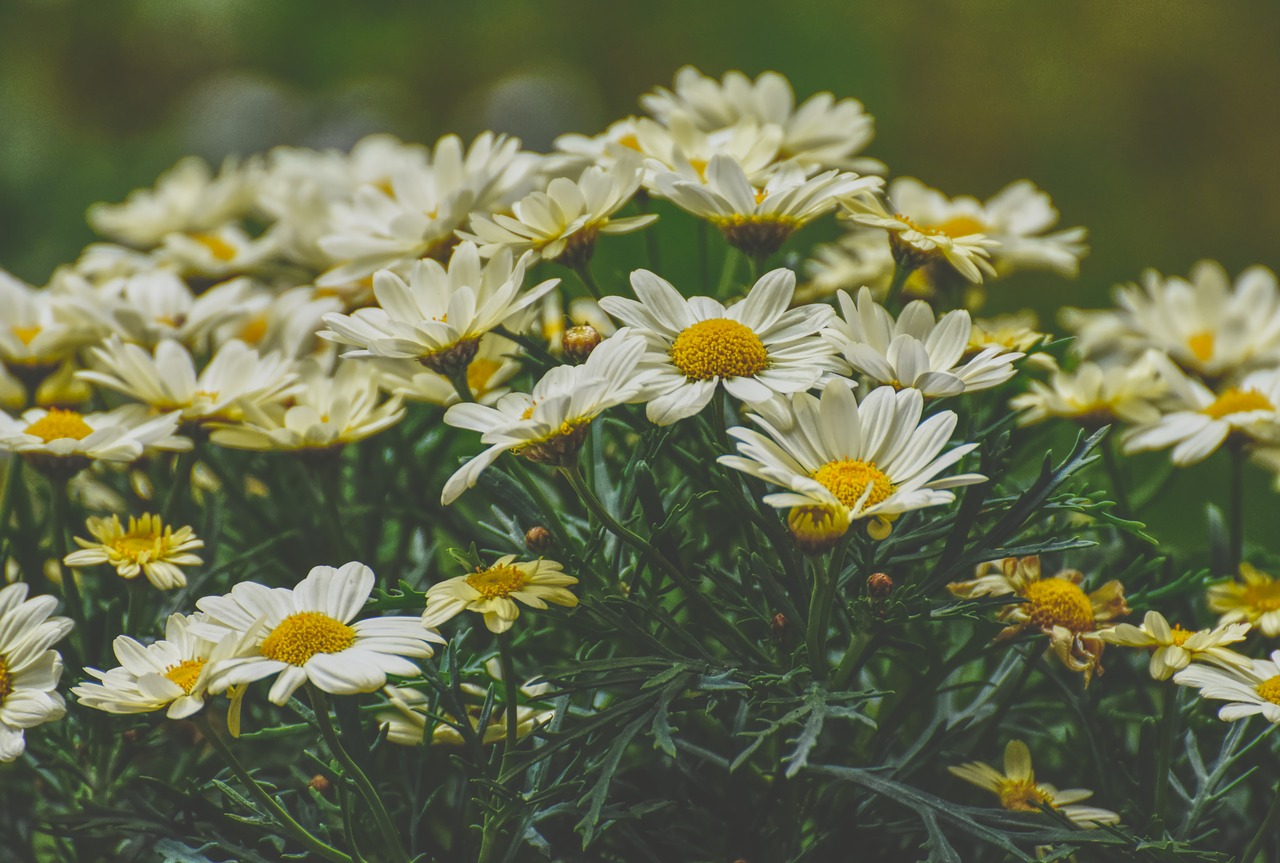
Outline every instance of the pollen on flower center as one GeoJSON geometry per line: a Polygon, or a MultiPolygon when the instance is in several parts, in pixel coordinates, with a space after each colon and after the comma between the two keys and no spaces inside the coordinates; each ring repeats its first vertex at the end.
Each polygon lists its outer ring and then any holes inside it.
{"type": "Polygon", "coordinates": [[[1280,705],[1280,675],[1276,675],[1262,682],[1256,687],[1256,691],[1260,697],[1274,704],[1280,705]]]}
{"type": "Polygon", "coordinates": [[[1081,588],[1069,580],[1061,578],[1050,578],[1031,582],[1025,589],[1024,595],[1028,602],[1028,611],[1033,623],[1042,627],[1061,626],[1075,633],[1091,631],[1096,626],[1092,604],[1081,588]]]}
{"type": "Polygon", "coordinates": [[[13,692],[13,684],[12,675],[8,668],[3,656],[0,656],[0,705],[2,705],[7,696],[13,692]]]}
{"type": "Polygon", "coordinates": [[[466,583],[477,591],[486,599],[505,597],[525,586],[526,582],[525,575],[513,566],[495,566],[469,574],[465,579],[466,583]]]}
{"type": "Polygon", "coordinates": [[[316,653],[337,653],[350,647],[355,642],[356,634],[353,628],[321,612],[307,611],[293,614],[281,621],[264,640],[260,647],[260,654],[267,658],[297,666],[303,665],[316,653]]]}
{"type": "Polygon", "coordinates": [[[876,505],[887,499],[893,492],[893,483],[874,463],[853,459],[840,459],[822,465],[813,473],[812,478],[825,487],[846,507],[855,508],[866,493],[865,507],[876,505]]]}
{"type": "Polygon", "coordinates": [[[183,689],[184,693],[189,695],[195,686],[205,663],[204,659],[188,659],[166,667],[163,676],[183,689]]]}
{"type": "Polygon", "coordinates": [[[768,354],[758,335],[748,327],[736,321],[724,318],[715,318],[698,322],[683,330],[676,338],[670,350],[671,360],[678,370],[691,380],[706,380],[718,377],[750,377],[764,370],[769,364],[768,354]]]}
{"type": "Polygon", "coordinates": [[[1026,780],[1007,780],[1000,783],[999,794],[1003,808],[1015,811],[1040,811],[1040,806],[1047,806],[1051,808],[1056,808],[1052,797],[1039,786],[1032,781],[1026,780]]]}
{"type": "Polygon", "coordinates": [[[45,416],[25,428],[25,433],[40,438],[46,443],[59,439],[67,439],[82,440],[94,432],[93,428],[88,425],[80,414],[72,410],[65,410],[52,407],[45,416]]]}
{"type": "Polygon", "coordinates": [[[25,327],[14,326],[11,329],[14,334],[24,345],[29,346],[34,339],[41,333],[43,327],[37,326],[25,327]]]}
{"type": "Polygon", "coordinates": [[[233,245],[215,235],[203,233],[191,234],[191,239],[203,246],[218,260],[226,262],[235,258],[236,250],[233,245]]]}
{"type": "Polygon", "coordinates": [[[1232,387],[1227,389],[1210,404],[1202,409],[1203,413],[1215,419],[1220,419],[1228,415],[1242,412],[1260,410],[1275,410],[1275,407],[1265,395],[1253,389],[1243,390],[1232,387]]]}
{"type": "Polygon", "coordinates": [[[146,561],[163,557],[164,547],[163,537],[149,531],[145,532],[131,532],[120,537],[112,543],[112,548],[122,557],[130,559],[140,563],[146,561]]]}
{"type": "Polygon", "coordinates": [[[933,233],[941,233],[953,238],[958,238],[980,233],[984,233],[988,230],[984,224],[971,216],[959,215],[936,225],[930,226],[928,230],[933,233]]]}
{"type": "Polygon", "coordinates": [[[1171,636],[1173,645],[1178,646],[1182,646],[1195,632],[1186,630],[1179,625],[1175,625],[1171,630],[1171,636]]]}
{"type": "Polygon", "coordinates": [[[1243,595],[1244,604],[1260,612],[1266,612],[1280,610],[1280,580],[1262,584],[1251,584],[1244,588],[1243,595]]]}
{"type": "Polygon", "coordinates": [[[1213,355],[1216,342],[1216,333],[1211,330],[1206,330],[1194,334],[1188,338],[1187,345],[1193,355],[1202,362],[1208,361],[1213,355]]]}

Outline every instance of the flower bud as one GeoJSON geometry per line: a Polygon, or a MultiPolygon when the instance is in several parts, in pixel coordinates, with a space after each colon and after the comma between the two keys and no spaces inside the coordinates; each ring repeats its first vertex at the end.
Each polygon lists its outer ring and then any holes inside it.
{"type": "Polygon", "coordinates": [[[550,551],[555,545],[552,533],[545,526],[537,525],[527,529],[524,539],[527,547],[536,554],[544,554],[550,551]]]}
{"type": "Polygon", "coordinates": [[[326,797],[330,796],[333,788],[333,782],[326,777],[320,774],[315,774],[308,783],[308,788],[317,792],[326,797]]]}
{"type": "Polygon", "coordinates": [[[562,339],[563,352],[568,359],[575,363],[581,364],[603,340],[601,334],[595,328],[588,324],[569,327],[564,333],[562,339]]]}
{"type": "Polygon", "coordinates": [[[890,595],[894,587],[894,581],[890,576],[882,572],[877,572],[868,577],[867,582],[867,591],[868,595],[874,598],[884,598],[890,595]]]}

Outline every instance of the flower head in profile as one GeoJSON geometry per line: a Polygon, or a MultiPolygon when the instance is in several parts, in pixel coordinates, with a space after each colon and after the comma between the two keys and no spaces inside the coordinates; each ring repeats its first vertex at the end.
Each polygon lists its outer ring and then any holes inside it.
{"type": "Polygon", "coordinates": [[[939,476],[977,446],[969,443],[943,452],[956,425],[957,414],[944,410],[921,422],[924,400],[918,390],[878,387],[859,404],[848,383],[836,378],[825,386],[820,398],[804,393],[794,394],[789,400],[763,404],[751,418],[764,432],[738,427],[729,429],[740,455],[721,456],[718,462],[785,489],[765,496],[764,502],[777,508],[801,508],[810,522],[799,527],[821,532],[828,525],[845,529],[856,519],[872,519],[869,528],[884,537],[891,522],[905,512],[953,502],[951,488],[985,481],[984,475],[970,474],[939,476]],[[823,511],[816,519],[812,508],[823,511]]]}
{"type": "Polygon", "coordinates": [[[407,678],[422,673],[415,661],[433,655],[431,643],[444,643],[438,633],[424,626],[418,617],[396,616],[376,617],[355,621],[375,583],[374,572],[360,562],[350,562],[339,568],[318,565],[294,588],[269,588],[254,582],[240,582],[227,595],[203,598],[196,603],[206,618],[190,627],[193,633],[216,643],[232,632],[240,638],[240,653],[215,665],[208,691],[217,694],[234,685],[245,684],[275,675],[268,697],[274,704],[285,704],[298,687],[308,682],[326,693],[343,694],[373,692],[385,685],[388,673],[407,678]]]}
{"type": "Polygon", "coordinates": [[[1240,580],[1220,582],[1209,587],[1207,593],[1208,606],[1211,610],[1220,614],[1219,627],[1239,623],[1246,623],[1256,628],[1266,637],[1273,638],[1280,634],[1280,579],[1276,579],[1246,562],[1242,562],[1239,569],[1240,580]]]}
{"type": "Polygon", "coordinates": [[[189,526],[183,526],[175,532],[172,525],[165,526],[158,514],[147,513],[139,517],[129,516],[126,529],[116,514],[108,518],[89,517],[86,525],[94,541],[74,537],[81,550],[68,554],[63,561],[67,566],[80,567],[108,564],[115,567],[120,577],[134,580],[141,573],[158,589],[167,590],[184,586],[188,583],[182,567],[199,565],[204,561],[192,551],[203,548],[204,544],[189,526]]]}
{"type": "Polygon", "coordinates": [[[1058,789],[1051,785],[1036,781],[1029,750],[1023,741],[1011,740],[1005,748],[1003,771],[998,770],[983,762],[974,762],[948,767],[948,771],[958,778],[997,795],[1003,808],[1011,811],[1036,812],[1046,809],[1056,810],[1079,826],[1089,828],[1102,824],[1117,824],[1120,819],[1115,812],[1090,806],[1075,805],[1092,796],[1092,792],[1084,789],[1058,789]]]}
{"type": "Polygon", "coordinates": [[[56,691],[63,667],[59,653],[50,647],[71,632],[73,624],[69,618],[51,615],[57,604],[55,597],[45,595],[28,599],[28,585],[19,581],[0,589],[0,762],[12,762],[25,751],[25,730],[61,718],[65,713],[64,699],[56,691]]]}
{"type": "Polygon", "coordinates": [[[426,608],[422,617],[423,626],[434,628],[465,610],[483,614],[485,626],[492,632],[500,633],[508,631],[520,614],[517,601],[535,609],[545,609],[548,602],[568,607],[575,607],[579,600],[567,587],[578,583],[578,578],[563,573],[561,563],[541,558],[535,561],[517,562],[515,555],[506,555],[487,567],[479,567],[474,572],[431,585],[426,594],[426,608]]]}
{"type": "Polygon", "coordinates": [[[655,424],[666,425],[701,412],[722,385],[729,394],[748,403],[760,403],[777,395],[805,391],[837,368],[833,349],[817,336],[833,317],[828,307],[814,304],[788,309],[796,285],[793,272],[779,268],[763,275],[742,301],[727,308],[708,296],[686,299],[671,284],[645,269],[632,272],[631,281],[639,301],[613,296],[601,299],[601,307],[628,325],[625,332],[643,335],[647,347],[640,366],[655,372],[648,390],[647,417],[655,424]]]}
{"type": "Polygon", "coordinates": [[[1219,709],[1219,718],[1225,721],[1234,721],[1254,715],[1261,715],[1269,723],[1280,724],[1280,650],[1271,652],[1269,659],[1246,659],[1241,663],[1228,666],[1194,663],[1176,674],[1172,680],[1179,685],[1197,687],[1202,698],[1230,702],[1219,709]]]}
{"type": "Polygon", "coordinates": [[[152,417],[141,405],[127,405],[107,412],[84,414],[69,409],[51,408],[32,408],[16,419],[0,411],[0,449],[21,454],[43,471],[68,477],[88,466],[91,461],[133,462],[140,458],[147,446],[176,450],[190,449],[190,440],[175,436],[180,416],[177,411],[152,417]]]}
{"type": "Polygon", "coordinates": [[[892,210],[877,196],[863,195],[845,200],[851,220],[862,226],[884,229],[888,233],[890,248],[899,267],[912,270],[937,262],[945,262],[971,282],[981,282],[984,274],[991,275],[996,271],[990,261],[998,242],[983,233],[980,226],[967,222],[946,223],[935,225],[917,220],[899,206],[895,198],[892,202],[892,210]]]}
{"type": "MultiPolygon", "coordinates": [[[[481,337],[477,351],[466,369],[466,384],[473,401],[490,406],[511,391],[508,382],[524,368],[519,359],[520,349],[516,343],[492,332],[481,337]]],[[[461,400],[454,383],[444,376],[425,368],[416,361],[403,359],[375,358],[359,362],[372,364],[378,373],[378,386],[408,401],[422,402],[448,407],[461,400]]]]}
{"type": "Polygon", "coordinates": [[[1048,381],[1031,380],[1028,391],[1011,398],[1009,408],[1020,412],[1019,425],[1029,425],[1053,418],[1068,419],[1087,428],[1097,428],[1117,421],[1129,424],[1148,425],[1158,421],[1161,415],[1156,403],[1166,390],[1166,385],[1149,358],[1141,358],[1135,362],[1109,367],[1085,359],[1070,371],[1055,367],[1048,381]]]}
{"type": "Polygon", "coordinates": [[[1105,642],[1131,647],[1152,649],[1150,673],[1154,679],[1165,680],[1195,661],[1209,662],[1223,666],[1230,667],[1248,663],[1248,659],[1223,646],[1244,640],[1250,627],[1249,623],[1232,623],[1209,629],[1190,631],[1177,626],[1171,627],[1166,619],[1156,610],[1147,611],[1141,626],[1124,623],[1098,633],[1105,642]]]}
{"type": "Polygon", "coordinates": [[[1101,674],[1101,657],[1105,644],[1098,631],[1129,613],[1120,581],[1112,580],[1087,595],[1080,585],[1084,577],[1078,570],[1063,570],[1049,578],[1043,578],[1039,556],[1004,558],[998,565],[987,564],[980,568],[975,580],[948,584],[949,591],[960,597],[1013,596],[1021,601],[1003,607],[997,617],[1008,625],[997,637],[997,641],[1010,639],[1029,629],[1039,630],[1050,639],[1050,648],[1063,664],[1072,671],[1083,672],[1086,687],[1095,673],[1101,674]]]}

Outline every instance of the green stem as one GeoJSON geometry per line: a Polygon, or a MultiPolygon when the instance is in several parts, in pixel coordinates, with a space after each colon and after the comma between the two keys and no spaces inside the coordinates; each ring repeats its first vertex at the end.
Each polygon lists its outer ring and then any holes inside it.
{"type": "Polygon", "coordinates": [[[845,654],[830,681],[829,690],[834,691],[841,691],[856,675],[871,657],[884,637],[884,630],[878,630],[867,639],[860,648],[856,649],[861,634],[855,633],[845,654]]]}
{"type": "Polygon", "coordinates": [[[1163,684],[1161,696],[1161,713],[1158,731],[1157,760],[1153,806],[1153,816],[1162,819],[1167,802],[1176,723],[1178,712],[1178,687],[1167,681],[1163,684]]]}
{"type": "Polygon", "coordinates": [[[1266,815],[1240,859],[1241,863],[1252,863],[1263,849],[1264,845],[1274,834],[1277,826],[1280,822],[1280,783],[1273,791],[1271,802],[1266,815]]]}
{"type": "Polygon", "coordinates": [[[373,816],[389,850],[398,863],[410,863],[410,859],[401,842],[391,817],[375,787],[364,772],[341,743],[330,715],[327,696],[313,684],[308,684],[307,689],[321,733],[330,752],[343,768],[344,775],[352,780],[373,816]]]}
{"type": "Polygon", "coordinates": [[[475,398],[471,390],[467,375],[467,371],[465,368],[448,377],[461,403],[475,402],[475,398]]]}
{"type": "Polygon", "coordinates": [[[728,296],[733,286],[738,264],[741,254],[735,247],[727,246],[720,277],[715,296],[722,299],[728,296]]]}
{"type": "Polygon", "coordinates": [[[252,797],[285,829],[314,853],[334,863],[352,863],[352,857],[322,841],[295,820],[282,805],[255,780],[213,726],[206,712],[197,715],[197,722],[206,737],[252,797]]]}
{"type": "Polygon", "coordinates": [[[81,660],[87,662],[89,658],[86,651],[88,640],[85,630],[87,619],[74,568],[66,566],[62,561],[68,553],[67,529],[69,500],[66,481],[51,480],[52,499],[51,544],[50,552],[61,568],[61,585],[67,613],[76,624],[71,637],[81,660]]]}
{"type": "Polygon", "coordinates": [[[581,264],[573,268],[575,272],[583,284],[597,301],[604,296],[591,270],[589,261],[581,264]]]}
{"type": "Polygon", "coordinates": [[[831,612],[838,590],[840,572],[849,540],[847,536],[831,551],[824,577],[823,568],[815,558],[812,565],[814,580],[807,629],[807,641],[811,670],[817,679],[826,679],[828,675],[826,648],[831,612]]]}
{"type": "Polygon", "coordinates": [[[8,557],[7,553],[9,533],[9,525],[13,511],[13,500],[16,488],[20,480],[20,467],[23,459],[15,454],[11,454],[8,458],[5,472],[3,490],[0,494],[0,567],[8,557]]]}
{"type": "MultiPolygon", "coordinates": [[[[519,723],[517,711],[519,695],[519,686],[516,679],[511,647],[510,631],[496,634],[503,683],[505,691],[504,702],[504,711],[506,734],[498,779],[499,783],[510,777],[511,763],[518,744],[518,733],[519,723]]],[[[496,805],[485,816],[478,863],[491,863],[497,850],[497,842],[503,820],[500,808],[496,805]]]]}
{"type": "Polygon", "coordinates": [[[1120,510],[1119,515],[1124,518],[1134,518],[1134,510],[1114,451],[1115,443],[1110,434],[1107,439],[1101,449],[1103,463],[1109,479],[1120,510]]]}
{"type": "Polygon", "coordinates": [[[1230,507],[1229,564],[1231,573],[1237,572],[1243,557],[1244,533],[1244,509],[1245,505],[1244,484],[1244,451],[1242,446],[1236,444],[1229,447],[1232,463],[1231,470],[1230,507]]]}
{"type": "Polygon", "coordinates": [[[195,457],[195,446],[191,450],[177,455],[171,483],[162,502],[159,512],[166,523],[171,524],[176,520],[175,509],[182,500],[184,490],[189,489],[191,480],[191,470],[195,457]]]}
{"type": "Polygon", "coordinates": [[[884,306],[894,312],[898,297],[914,268],[906,267],[899,263],[895,263],[895,269],[885,297],[884,306]]]}

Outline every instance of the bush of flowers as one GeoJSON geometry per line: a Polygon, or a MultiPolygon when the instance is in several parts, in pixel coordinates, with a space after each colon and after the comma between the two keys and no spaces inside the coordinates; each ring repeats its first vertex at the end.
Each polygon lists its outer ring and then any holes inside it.
{"type": "Polygon", "coordinates": [[[782,75],[708,77],[689,67],[598,136],[564,135],[547,155],[493,132],[425,147],[375,135],[346,152],[281,148],[213,168],[191,157],[121,203],[94,205],[88,220],[103,237],[38,289],[0,272],[0,563],[0,846],[12,861],[483,861],[1266,861],[1280,859],[1275,727],[1280,718],[1280,585],[1259,539],[1244,535],[1247,473],[1280,471],[1280,287],[1258,266],[1233,277],[1213,262],[1117,288],[1109,310],[1065,309],[1056,334],[1028,313],[979,318],[982,302],[1036,268],[1072,278],[1086,249],[1084,228],[1061,228],[1048,194],[1020,179],[987,200],[947,196],[866,156],[874,121],[857,100],[821,93],[799,101],[782,75]],[[1207,459],[1231,480],[1202,502],[1209,543],[1170,543],[1148,516],[1178,469],[1207,459]]]}

